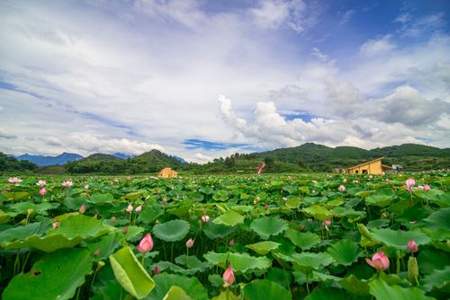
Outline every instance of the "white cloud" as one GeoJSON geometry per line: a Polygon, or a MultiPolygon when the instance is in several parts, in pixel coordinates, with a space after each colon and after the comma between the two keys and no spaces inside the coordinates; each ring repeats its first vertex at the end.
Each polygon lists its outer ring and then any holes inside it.
{"type": "Polygon", "coordinates": [[[373,39],[369,40],[362,45],[360,49],[361,54],[365,55],[366,56],[374,56],[387,53],[394,49],[396,47],[391,41],[391,37],[390,35],[386,35],[378,39],[373,39]]]}

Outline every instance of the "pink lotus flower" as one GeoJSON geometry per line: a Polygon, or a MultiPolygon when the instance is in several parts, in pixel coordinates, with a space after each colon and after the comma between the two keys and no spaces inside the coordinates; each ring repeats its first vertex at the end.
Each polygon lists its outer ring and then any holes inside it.
{"type": "Polygon", "coordinates": [[[151,234],[147,233],[136,248],[140,253],[146,253],[152,250],[154,245],[153,240],[151,236],[151,234]]]}
{"type": "Polygon", "coordinates": [[[231,265],[230,264],[223,274],[224,286],[227,287],[232,285],[235,281],[235,276],[231,265]]]}
{"type": "Polygon", "coordinates": [[[41,187],[41,188],[46,186],[47,183],[46,180],[39,180],[36,184],[41,187]]]}
{"type": "Polygon", "coordinates": [[[330,226],[332,223],[333,222],[329,219],[325,220],[324,219],[323,224],[326,226],[330,226]]]}
{"type": "Polygon", "coordinates": [[[45,187],[41,187],[39,191],[40,196],[44,197],[47,192],[46,188],[45,187]]]}
{"type": "Polygon", "coordinates": [[[186,247],[188,248],[192,248],[194,246],[194,242],[196,242],[191,238],[187,240],[186,243],[186,247]]]}
{"type": "Polygon", "coordinates": [[[10,177],[8,180],[9,183],[12,184],[16,185],[21,183],[22,181],[23,180],[17,177],[10,177]]]}
{"type": "Polygon", "coordinates": [[[85,213],[87,208],[85,204],[82,204],[79,209],[79,213],[82,214],[84,214],[85,213]]]}
{"type": "Polygon", "coordinates": [[[131,214],[132,213],[134,208],[133,207],[131,204],[129,204],[126,209],[126,213],[127,212],[131,214]]]}
{"type": "Polygon", "coordinates": [[[346,187],[344,185],[340,185],[338,188],[338,191],[343,193],[344,192],[346,191],[346,187]]]}
{"type": "Polygon", "coordinates": [[[412,192],[413,187],[415,186],[416,182],[413,178],[408,178],[410,179],[407,179],[405,183],[406,185],[406,189],[410,192],[412,192]]]}
{"type": "Polygon", "coordinates": [[[204,223],[208,223],[210,219],[211,218],[207,215],[202,215],[201,217],[201,221],[204,223]]]}
{"type": "Polygon", "coordinates": [[[407,246],[408,250],[413,253],[418,252],[419,248],[418,244],[414,241],[416,240],[410,240],[409,242],[408,240],[407,246]]]}
{"type": "Polygon", "coordinates": [[[390,265],[389,258],[381,251],[379,251],[374,254],[371,259],[366,258],[366,262],[372,267],[376,269],[377,271],[381,271],[385,270],[390,267],[388,266],[390,265]]]}
{"type": "Polygon", "coordinates": [[[426,183],[423,187],[423,191],[427,192],[431,190],[431,186],[427,184],[426,183]]]}
{"type": "Polygon", "coordinates": [[[73,184],[72,180],[66,180],[62,182],[62,186],[65,188],[69,188],[73,186],[73,184]]]}
{"type": "Polygon", "coordinates": [[[141,205],[140,205],[136,207],[135,210],[136,213],[140,213],[142,210],[143,206],[141,205]]]}

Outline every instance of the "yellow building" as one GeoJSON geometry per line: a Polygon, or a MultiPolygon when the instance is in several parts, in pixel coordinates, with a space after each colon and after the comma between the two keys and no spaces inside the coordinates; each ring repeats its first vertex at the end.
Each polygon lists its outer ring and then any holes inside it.
{"type": "Polygon", "coordinates": [[[158,176],[164,178],[170,178],[177,177],[177,172],[168,167],[165,167],[167,168],[163,168],[159,173],[158,176]]]}
{"type": "Polygon", "coordinates": [[[359,164],[346,169],[347,173],[352,174],[366,174],[381,175],[385,173],[387,171],[393,169],[390,167],[382,164],[382,161],[383,157],[373,160],[365,162],[359,164]]]}

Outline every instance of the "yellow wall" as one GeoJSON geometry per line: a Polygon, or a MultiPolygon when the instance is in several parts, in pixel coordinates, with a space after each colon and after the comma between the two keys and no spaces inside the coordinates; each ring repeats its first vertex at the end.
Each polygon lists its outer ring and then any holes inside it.
{"type": "Polygon", "coordinates": [[[378,175],[382,175],[384,172],[382,166],[382,162],[383,161],[380,160],[372,162],[365,164],[363,164],[357,167],[353,167],[348,169],[348,173],[353,174],[357,174],[355,173],[361,174],[365,174],[365,173],[369,174],[378,175]]]}

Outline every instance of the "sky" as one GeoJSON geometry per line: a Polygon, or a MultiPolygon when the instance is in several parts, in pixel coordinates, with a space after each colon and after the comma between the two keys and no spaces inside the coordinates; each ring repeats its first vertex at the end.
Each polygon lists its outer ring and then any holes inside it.
{"type": "Polygon", "coordinates": [[[89,0],[45,1],[0,0],[0,152],[16,155],[25,153],[53,155],[69,151],[85,155],[99,152],[139,154],[154,148],[200,164],[235,152],[250,152],[296,146],[309,142],[331,146],[350,145],[368,149],[406,143],[417,143],[450,148],[450,0],[373,1],[345,0],[328,1],[304,0],[89,0]]]}

